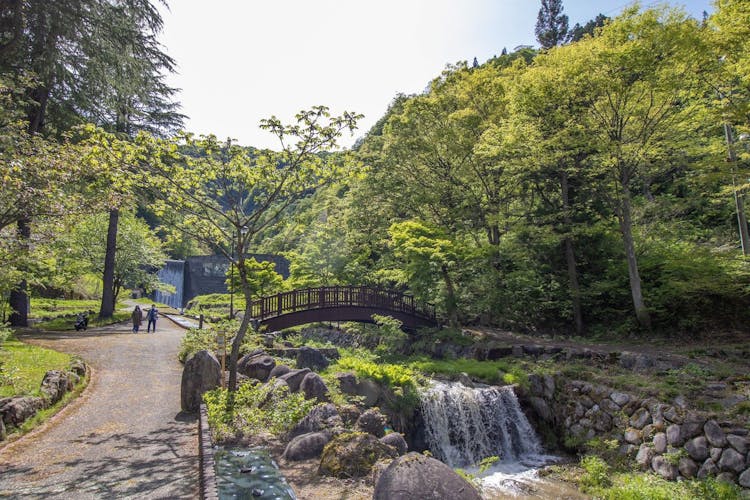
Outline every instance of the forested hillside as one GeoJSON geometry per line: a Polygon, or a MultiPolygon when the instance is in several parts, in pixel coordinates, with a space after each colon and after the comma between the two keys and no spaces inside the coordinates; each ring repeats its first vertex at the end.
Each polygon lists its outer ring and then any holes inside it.
{"type": "Polygon", "coordinates": [[[575,41],[537,52],[528,49],[502,55],[474,68],[462,63],[446,68],[421,95],[397,95],[386,114],[355,147],[359,164],[355,174],[341,179],[297,204],[283,226],[257,241],[265,251],[290,253],[294,285],[365,283],[405,289],[437,305],[444,318],[453,323],[482,323],[522,329],[585,334],[605,334],[652,331],[689,334],[699,329],[743,328],[748,318],[750,271],[738,234],[738,215],[749,174],[750,4],[738,1],[718,1],[715,12],[703,23],[670,8],[640,10],[634,6],[593,32],[575,41]]]}

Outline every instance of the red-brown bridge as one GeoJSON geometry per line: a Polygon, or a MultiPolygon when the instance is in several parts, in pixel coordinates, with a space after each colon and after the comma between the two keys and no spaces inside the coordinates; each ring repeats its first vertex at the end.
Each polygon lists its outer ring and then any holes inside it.
{"type": "Polygon", "coordinates": [[[419,327],[437,325],[434,308],[430,305],[420,304],[415,301],[414,297],[393,291],[363,286],[331,286],[295,290],[261,298],[252,302],[252,317],[262,325],[266,325],[269,331],[273,331],[313,322],[338,321],[348,321],[373,323],[372,315],[386,315],[401,320],[403,329],[414,330],[419,327]]]}

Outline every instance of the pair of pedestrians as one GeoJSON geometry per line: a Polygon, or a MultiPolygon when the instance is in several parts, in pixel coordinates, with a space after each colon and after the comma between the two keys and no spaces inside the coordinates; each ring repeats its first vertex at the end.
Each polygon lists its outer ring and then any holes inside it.
{"type": "MultiPolygon", "coordinates": [[[[155,334],[156,328],[156,323],[158,316],[158,310],[153,303],[151,307],[146,313],[147,323],[147,333],[151,333],[152,326],[155,334]]],[[[139,305],[136,305],[134,310],[131,315],[133,326],[132,332],[137,334],[143,320],[143,313],[139,305]]]]}

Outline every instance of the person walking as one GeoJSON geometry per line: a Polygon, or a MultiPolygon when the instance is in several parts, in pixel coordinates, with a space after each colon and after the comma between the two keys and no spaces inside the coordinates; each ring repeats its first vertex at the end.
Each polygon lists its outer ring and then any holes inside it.
{"type": "Polygon", "coordinates": [[[131,316],[133,325],[132,329],[133,333],[138,333],[138,332],[143,320],[143,315],[142,311],[138,305],[136,305],[133,311],[131,316]]]}
{"type": "Polygon", "coordinates": [[[151,307],[147,314],[147,333],[150,333],[153,325],[154,334],[156,330],[156,321],[158,317],[158,311],[154,303],[151,307]]]}

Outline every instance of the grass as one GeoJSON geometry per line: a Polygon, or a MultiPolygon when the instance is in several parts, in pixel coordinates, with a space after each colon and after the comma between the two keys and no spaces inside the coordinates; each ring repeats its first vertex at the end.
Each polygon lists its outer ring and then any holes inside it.
{"type": "Polygon", "coordinates": [[[47,370],[60,369],[65,369],[70,365],[72,356],[18,341],[15,337],[11,336],[2,345],[0,349],[0,397],[6,397],[16,395],[39,395],[41,382],[47,370]]]}
{"type": "MultiPolygon", "coordinates": [[[[100,307],[100,300],[77,300],[32,298],[30,319],[42,320],[34,325],[42,330],[61,331],[69,331],[74,330],[75,319],[77,314],[83,312],[89,311],[89,328],[104,326],[129,320],[132,312],[131,302],[142,304],[142,309],[150,307],[153,301],[147,298],[137,299],[129,299],[129,303],[120,300],[112,317],[101,321],[92,311],[98,311],[100,307]]],[[[162,304],[156,304],[162,312],[170,311],[174,313],[174,309],[162,304]]]]}
{"type": "Polygon", "coordinates": [[[484,381],[488,383],[496,383],[517,384],[525,385],[527,381],[527,372],[521,362],[508,360],[480,361],[463,358],[451,360],[438,360],[426,358],[419,358],[408,363],[410,367],[428,375],[438,374],[449,375],[455,375],[463,372],[468,374],[471,378],[484,381]]]}
{"type": "MultiPolygon", "coordinates": [[[[212,317],[227,317],[229,313],[230,298],[230,294],[222,294],[216,293],[197,296],[190,301],[189,308],[184,312],[191,315],[198,315],[202,314],[212,317]]],[[[240,293],[234,293],[233,306],[235,312],[244,310],[245,305],[244,296],[240,293]]]]}
{"type": "Polygon", "coordinates": [[[100,300],[78,300],[58,299],[32,298],[29,317],[34,319],[45,320],[49,320],[59,318],[75,318],[76,314],[80,312],[99,310],[100,304],[100,300]]]}

